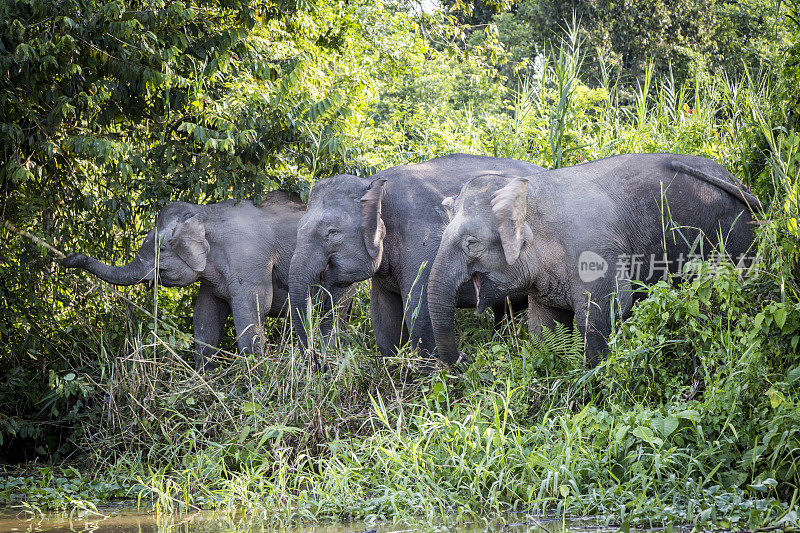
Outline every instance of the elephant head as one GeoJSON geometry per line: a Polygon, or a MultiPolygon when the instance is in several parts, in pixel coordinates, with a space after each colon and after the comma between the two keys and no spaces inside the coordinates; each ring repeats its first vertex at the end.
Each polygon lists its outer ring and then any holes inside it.
{"type": "MultiPolygon", "coordinates": [[[[306,327],[308,297],[321,297],[323,313],[327,313],[346,292],[351,284],[371,278],[381,263],[385,230],[384,222],[381,217],[385,180],[380,178],[372,180],[351,175],[339,175],[315,182],[308,204],[306,212],[298,224],[297,245],[291,261],[289,275],[289,289],[293,325],[303,348],[308,347],[308,334],[306,327]]],[[[323,324],[322,332],[324,338],[329,335],[332,323],[329,317],[323,324]]]]}
{"type": "Polygon", "coordinates": [[[148,233],[136,257],[128,264],[121,266],[108,265],[84,254],[71,254],[62,260],[62,266],[82,268],[109,283],[120,286],[142,283],[153,283],[157,264],[159,282],[165,286],[181,287],[189,285],[199,280],[202,273],[206,268],[210,246],[206,238],[206,230],[200,206],[179,202],[172,202],[163,208],[158,214],[155,228],[148,233]]]}
{"type": "Polygon", "coordinates": [[[492,302],[500,301],[515,293],[525,292],[530,278],[527,255],[531,253],[532,230],[526,221],[528,179],[524,178],[510,178],[494,175],[484,175],[472,179],[464,184],[458,196],[446,198],[442,203],[450,219],[443,236],[429,279],[428,304],[439,356],[444,360],[456,360],[458,353],[454,332],[455,300],[460,286],[471,282],[475,292],[478,312],[482,312],[492,302]]]}

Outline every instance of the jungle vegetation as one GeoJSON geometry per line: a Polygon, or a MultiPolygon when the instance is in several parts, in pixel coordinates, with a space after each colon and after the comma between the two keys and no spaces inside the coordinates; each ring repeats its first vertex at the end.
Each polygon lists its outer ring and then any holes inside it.
{"type": "Polygon", "coordinates": [[[129,499],[161,511],[214,508],[244,511],[277,522],[359,519],[461,521],[508,511],[565,516],[599,515],[603,521],[622,525],[688,524],[743,529],[796,524],[800,484],[800,320],[798,208],[800,193],[800,6],[797,0],[612,0],[549,2],[542,0],[445,0],[438,8],[393,0],[0,0],[0,355],[0,506],[86,511],[113,499],[129,499]],[[376,357],[366,284],[360,287],[349,324],[326,354],[326,370],[306,365],[287,321],[269,319],[264,353],[246,357],[229,352],[217,371],[199,376],[192,367],[191,306],[195,289],[116,288],[58,265],[59,254],[81,250],[113,264],[132,257],[159,208],[173,199],[204,203],[230,198],[255,198],[277,187],[306,195],[314,180],[345,171],[365,175],[389,166],[460,152],[518,158],[553,168],[620,153],[657,151],[705,155],[724,165],[762,199],[766,207],[755,244],[760,266],[746,275],[726,264],[705,263],[697,277],[682,285],[656,284],[627,321],[617,323],[608,359],[594,370],[583,366],[581,338],[561,329],[531,340],[521,317],[493,335],[489,319],[464,310],[458,325],[472,366],[418,376],[416,354],[408,348],[390,360],[376,357]]]}

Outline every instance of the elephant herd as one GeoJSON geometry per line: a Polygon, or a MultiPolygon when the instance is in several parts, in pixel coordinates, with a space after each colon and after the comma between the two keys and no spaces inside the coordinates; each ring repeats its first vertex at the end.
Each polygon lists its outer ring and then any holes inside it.
{"type": "MultiPolygon", "coordinates": [[[[282,316],[288,311],[302,348],[311,345],[310,303],[321,306],[320,316],[330,317],[332,307],[347,301],[353,284],[371,278],[370,316],[380,354],[388,357],[408,341],[424,355],[451,365],[460,359],[455,332],[455,307],[493,308],[496,324],[510,308],[528,307],[528,323],[533,334],[558,322],[578,328],[584,339],[587,362],[596,364],[607,350],[613,317],[624,317],[642,291],[636,289],[680,273],[688,258],[743,258],[752,246],[754,216],[762,204],[720,165],[703,157],[672,154],[627,154],[554,170],[511,159],[455,154],[416,164],[392,167],[371,176],[338,175],[315,182],[306,205],[295,195],[275,190],[257,205],[247,199],[207,205],[172,202],[162,209],[134,260],[124,266],[110,266],[83,254],[69,254],[61,264],[81,268],[112,284],[155,283],[176,287],[201,282],[194,310],[195,366],[201,370],[218,350],[225,320],[232,314],[240,353],[261,350],[263,316],[282,316]]],[[[318,328],[326,341],[335,324],[325,317],[318,328]]]]}

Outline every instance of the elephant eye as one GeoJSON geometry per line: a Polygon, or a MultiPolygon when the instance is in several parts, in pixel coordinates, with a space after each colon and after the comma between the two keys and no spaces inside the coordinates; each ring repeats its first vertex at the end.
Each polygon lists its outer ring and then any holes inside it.
{"type": "Polygon", "coordinates": [[[486,249],[486,245],[482,241],[471,235],[468,235],[463,238],[462,247],[467,255],[475,257],[483,253],[486,249]]]}
{"type": "Polygon", "coordinates": [[[336,228],[330,227],[332,228],[329,228],[326,234],[326,238],[330,238],[338,234],[339,232],[340,231],[336,228]]]}

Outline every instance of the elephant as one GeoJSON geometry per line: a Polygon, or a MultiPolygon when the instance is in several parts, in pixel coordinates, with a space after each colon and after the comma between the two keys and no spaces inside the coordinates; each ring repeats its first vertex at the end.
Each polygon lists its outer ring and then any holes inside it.
{"type": "MultiPolygon", "coordinates": [[[[339,299],[348,285],[371,278],[370,313],[377,344],[382,356],[391,356],[408,341],[430,362],[435,349],[426,296],[429,269],[436,255],[445,221],[440,205],[445,196],[457,193],[462,184],[471,177],[487,173],[512,176],[524,176],[544,169],[530,163],[507,159],[461,154],[454,154],[415,164],[396,166],[367,177],[339,175],[319,180],[312,189],[306,211],[298,225],[297,246],[289,267],[289,290],[293,325],[302,347],[308,348],[309,333],[306,329],[308,297],[316,298],[323,292],[323,313],[339,299]]],[[[468,290],[459,294],[458,305],[472,307],[475,301],[468,290]]],[[[503,299],[492,303],[497,314],[503,314],[503,299]]]]}
{"type": "Polygon", "coordinates": [[[430,274],[428,302],[439,358],[453,361],[458,355],[454,326],[454,305],[461,297],[458,289],[471,280],[479,312],[490,302],[519,291],[529,295],[529,331],[537,335],[543,327],[552,328],[558,321],[571,327],[574,321],[585,341],[584,357],[588,365],[595,366],[607,352],[613,317],[625,317],[642,293],[633,289],[667,278],[695,255],[707,258],[723,249],[728,257],[742,259],[753,243],[753,216],[762,204],[720,165],[704,157],[663,153],[620,155],[524,177],[485,175],[467,180],[456,197],[443,200],[449,220],[430,274]]]}
{"type": "Polygon", "coordinates": [[[260,350],[263,336],[262,322],[265,315],[274,317],[286,315],[289,265],[295,246],[297,224],[306,209],[297,195],[281,191],[272,191],[258,205],[249,200],[230,200],[208,205],[200,205],[183,202],[171,202],[159,211],[154,229],[149,232],[135,258],[125,266],[111,266],[86,255],[72,253],[62,260],[63,267],[81,268],[114,285],[125,286],[139,283],[152,284],[155,280],[166,287],[184,287],[200,281],[193,317],[195,348],[195,367],[201,371],[218,350],[224,322],[232,313],[240,354],[260,350]]]}

